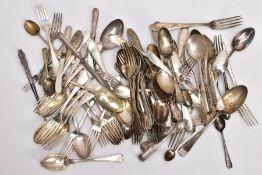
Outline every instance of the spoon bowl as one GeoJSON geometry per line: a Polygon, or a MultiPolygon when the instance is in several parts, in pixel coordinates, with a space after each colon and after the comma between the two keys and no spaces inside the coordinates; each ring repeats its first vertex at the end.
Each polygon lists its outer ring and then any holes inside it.
{"type": "Polygon", "coordinates": [[[52,78],[48,77],[46,77],[43,82],[43,89],[46,95],[50,96],[54,94],[55,92],[55,82],[52,78]]]}
{"type": "Polygon", "coordinates": [[[39,34],[40,30],[40,28],[38,24],[31,20],[26,20],[24,23],[24,27],[27,33],[33,36],[35,36],[39,34]]]}
{"type": "Polygon", "coordinates": [[[174,92],[175,88],[174,78],[168,74],[164,71],[160,71],[159,73],[155,75],[155,79],[157,83],[160,88],[161,89],[166,93],[170,94],[174,92]]]}
{"type": "Polygon", "coordinates": [[[101,43],[102,41],[103,47],[104,50],[111,49],[115,48],[117,46],[113,43],[112,43],[109,37],[112,33],[113,34],[117,35],[122,36],[124,28],[124,25],[122,20],[121,19],[117,19],[113,21],[108,24],[104,30],[101,35],[100,39],[101,43]]]}
{"type": "Polygon", "coordinates": [[[172,55],[173,51],[173,42],[172,37],[168,29],[164,28],[162,28],[159,30],[158,37],[158,44],[159,50],[162,55],[166,57],[170,57],[172,55]]]}
{"type": "Polygon", "coordinates": [[[197,34],[193,34],[195,35],[190,36],[186,45],[186,49],[189,55],[193,58],[198,60],[202,60],[204,57],[206,53],[207,49],[206,42],[205,38],[201,35],[197,34]]]}
{"type": "Polygon", "coordinates": [[[79,132],[75,138],[74,137],[73,144],[73,148],[78,157],[82,159],[85,159],[90,155],[91,151],[91,143],[90,139],[86,134],[79,132]]]}
{"type": "Polygon", "coordinates": [[[123,98],[125,99],[130,97],[130,88],[128,86],[120,84],[120,85],[117,86],[114,90],[114,92],[118,97],[123,98]]]}
{"type": "Polygon", "coordinates": [[[234,38],[232,42],[232,46],[234,51],[240,51],[248,47],[249,45],[252,41],[255,35],[255,29],[251,27],[247,28],[239,32],[234,38]]]}
{"type": "Polygon", "coordinates": [[[166,103],[160,100],[157,100],[154,104],[154,109],[155,123],[160,126],[163,126],[167,120],[168,119],[169,111],[169,105],[166,103]]]}
{"type": "Polygon", "coordinates": [[[248,92],[248,90],[246,86],[242,85],[237,85],[239,86],[236,86],[227,91],[226,92],[223,96],[222,99],[225,105],[225,108],[220,112],[224,113],[229,114],[236,112],[241,106],[244,102],[247,96],[248,92]]]}

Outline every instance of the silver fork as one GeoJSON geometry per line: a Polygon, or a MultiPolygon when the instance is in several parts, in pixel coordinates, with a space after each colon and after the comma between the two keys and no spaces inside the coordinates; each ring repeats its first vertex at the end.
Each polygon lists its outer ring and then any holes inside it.
{"type": "MultiPolygon", "coordinates": [[[[88,113],[91,109],[94,103],[94,101],[93,101],[89,103],[90,107],[86,108],[86,110],[79,123],[77,124],[75,120],[73,120],[74,122],[75,130],[70,133],[67,137],[61,148],[60,153],[62,153],[68,156],[70,156],[73,150],[73,141],[74,139],[77,135],[77,130],[79,130],[82,126],[84,122],[84,121],[88,115],[88,113]]],[[[73,117],[72,117],[73,119],[75,118],[73,117]]]]}
{"type": "MultiPolygon", "coordinates": [[[[95,120],[90,117],[92,115],[88,114],[91,119],[92,127],[91,126],[90,138],[92,138],[92,144],[93,142],[92,148],[92,150],[95,146],[97,142],[97,140],[98,142],[101,135],[102,137],[102,120],[104,116],[106,111],[104,110],[101,115],[99,120],[95,120]]],[[[105,143],[104,141],[103,139],[103,143],[105,143]]],[[[100,143],[101,145],[101,142],[100,143]]]]}
{"type": "Polygon", "coordinates": [[[116,118],[110,115],[105,115],[103,119],[102,120],[102,130],[105,136],[112,144],[117,145],[124,139],[124,135],[121,126],[116,118]]]}
{"type": "MultiPolygon", "coordinates": [[[[238,111],[240,114],[245,123],[249,126],[253,126],[257,124],[258,124],[258,122],[254,115],[245,102],[240,108],[238,111]]],[[[224,50],[226,50],[226,48],[221,36],[220,34],[216,39],[215,46],[217,52],[224,50]]],[[[229,63],[228,64],[228,69],[230,70],[227,70],[234,85],[236,86],[237,84],[235,79],[232,75],[233,72],[231,67],[229,63]]],[[[225,89],[227,90],[229,89],[226,75],[224,72],[223,77],[224,75],[225,89]]]]}
{"type": "Polygon", "coordinates": [[[61,30],[62,24],[62,13],[60,13],[56,12],[54,15],[52,24],[50,32],[50,38],[52,42],[57,38],[58,34],[61,30]]]}
{"type": "Polygon", "coordinates": [[[36,13],[37,11],[37,15],[40,25],[41,29],[45,32],[47,37],[51,54],[51,58],[53,67],[54,68],[55,76],[57,73],[59,65],[59,61],[55,53],[53,46],[51,42],[50,33],[51,24],[50,24],[48,16],[46,11],[44,7],[42,6],[38,7],[37,6],[36,13]]]}
{"type": "Polygon", "coordinates": [[[207,23],[170,23],[160,22],[156,22],[150,25],[150,29],[153,31],[159,31],[160,28],[164,27],[170,30],[173,30],[183,28],[191,27],[206,26],[214,30],[221,30],[238,26],[242,24],[242,17],[240,16],[236,16],[232,17],[226,18],[214,20],[207,23]]]}

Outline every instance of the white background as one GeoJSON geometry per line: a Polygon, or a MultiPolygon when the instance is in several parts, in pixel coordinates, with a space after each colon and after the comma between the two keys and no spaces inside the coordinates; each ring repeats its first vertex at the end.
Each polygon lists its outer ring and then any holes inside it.
{"type": "MultiPolygon", "coordinates": [[[[144,47],[153,41],[148,26],[155,21],[176,21],[180,22],[207,21],[218,18],[242,15],[244,19],[244,24],[237,28],[221,31],[215,31],[205,28],[200,28],[201,32],[206,32],[209,37],[221,33],[229,49],[234,35],[243,28],[251,26],[256,29],[256,36],[249,48],[242,52],[234,54],[231,59],[238,83],[248,85],[249,91],[247,102],[261,123],[261,106],[262,102],[261,89],[261,55],[262,35],[261,6],[259,1],[234,0],[203,1],[185,0],[181,1],[169,0],[150,1],[134,0],[125,1],[117,0],[74,0],[49,0],[44,2],[50,17],[56,11],[63,12],[63,26],[68,25],[73,26],[74,31],[78,29],[83,30],[91,30],[91,10],[95,7],[99,8],[100,12],[97,35],[99,40],[101,32],[108,23],[117,18],[124,20],[125,28],[132,27],[138,34],[144,47]]],[[[27,81],[24,72],[17,56],[17,51],[20,47],[26,54],[33,73],[37,72],[42,65],[41,48],[45,46],[39,38],[30,36],[23,29],[23,20],[30,19],[37,21],[35,7],[44,1],[24,0],[9,0],[1,3],[0,12],[1,29],[0,36],[1,59],[0,68],[0,112],[1,119],[0,132],[0,173],[8,175],[25,174],[55,174],[42,168],[38,162],[49,152],[44,152],[39,145],[34,144],[32,137],[33,133],[42,121],[33,112],[35,101],[31,92],[25,94],[21,88],[27,81]]],[[[256,175],[261,174],[262,150],[262,134],[261,124],[255,127],[247,127],[238,114],[234,114],[224,131],[228,147],[233,163],[233,169],[229,170],[225,167],[223,151],[219,133],[211,127],[190,153],[184,158],[177,157],[173,162],[165,162],[162,157],[166,149],[165,145],[146,162],[140,162],[137,158],[139,151],[138,147],[131,144],[127,141],[116,147],[108,147],[100,152],[101,149],[96,149],[94,155],[100,155],[121,152],[125,155],[125,162],[121,164],[91,163],[84,163],[70,166],[67,170],[57,174],[94,174],[99,175],[138,174],[142,173],[149,174],[211,174],[216,175],[227,174],[244,175],[249,174],[256,175]]],[[[116,50],[103,52],[103,57],[108,71],[112,73],[116,50]]],[[[176,32],[172,32],[174,38],[177,38],[176,32]]]]}

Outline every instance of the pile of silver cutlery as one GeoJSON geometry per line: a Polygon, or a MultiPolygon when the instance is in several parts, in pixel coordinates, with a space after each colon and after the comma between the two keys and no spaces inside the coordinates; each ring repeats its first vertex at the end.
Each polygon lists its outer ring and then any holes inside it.
{"type": "Polygon", "coordinates": [[[51,22],[46,9],[42,6],[37,6],[36,11],[38,22],[25,19],[24,26],[27,33],[33,36],[38,36],[41,40],[43,63],[42,69],[34,75],[31,73],[25,53],[19,48],[18,55],[29,82],[22,88],[26,91],[31,90],[36,100],[35,113],[43,119],[43,123],[38,127],[33,135],[34,142],[39,145],[45,150],[51,151],[57,147],[61,147],[59,152],[50,154],[39,162],[43,167],[52,170],[64,170],[68,165],[83,162],[93,161],[102,162],[123,162],[123,153],[116,153],[93,158],[92,153],[101,149],[105,149],[108,144],[118,145],[130,138],[133,145],[140,145],[141,151],[137,157],[142,161],[148,159],[162,144],[167,143],[167,149],[163,156],[166,161],[172,161],[177,154],[183,157],[188,153],[203,133],[211,126],[221,133],[224,150],[226,167],[231,169],[233,165],[226,146],[223,131],[232,114],[237,111],[248,126],[254,126],[259,123],[245,101],[247,96],[248,90],[246,86],[237,84],[229,59],[235,51],[241,51],[248,47],[255,35],[255,29],[251,27],[240,30],[235,36],[229,50],[223,40],[222,34],[216,35],[211,39],[203,33],[197,30],[197,26],[206,26],[213,30],[222,30],[239,26],[243,23],[242,16],[237,16],[214,20],[207,23],[175,23],[155,22],[149,26],[155,41],[144,48],[133,28],[127,29],[127,39],[123,37],[124,30],[124,22],[120,19],[115,19],[107,25],[98,40],[96,30],[100,11],[95,7],[92,12],[92,28],[88,30],[73,30],[72,26],[63,24],[63,16],[61,12],[55,12],[51,22]],[[117,49],[115,68],[119,73],[115,76],[109,72],[103,62],[103,51],[117,49]],[[179,30],[178,40],[173,39],[171,30],[179,30]],[[81,128],[90,126],[88,132],[81,128]]]}

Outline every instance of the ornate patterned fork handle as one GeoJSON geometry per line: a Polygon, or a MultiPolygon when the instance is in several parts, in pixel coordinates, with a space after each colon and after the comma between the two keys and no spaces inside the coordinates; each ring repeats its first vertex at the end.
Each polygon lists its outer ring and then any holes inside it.
{"type": "Polygon", "coordinates": [[[58,39],[63,43],[64,43],[65,46],[72,50],[73,54],[79,58],[80,58],[80,62],[87,70],[99,83],[101,85],[106,88],[107,88],[107,85],[106,84],[98,74],[87,64],[85,60],[70,43],[70,42],[67,41],[61,32],[58,35],[58,39]]]}
{"type": "Polygon", "coordinates": [[[156,22],[150,25],[150,29],[153,31],[159,31],[160,28],[164,27],[170,30],[172,30],[191,27],[204,26],[209,24],[207,23],[170,23],[160,22],[156,22]]]}
{"type": "Polygon", "coordinates": [[[28,80],[31,88],[35,97],[37,101],[39,101],[39,97],[35,86],[31,72],[29,68],[27,60],[24,53],[20,48],[18,51],[18,56],[20,59],[22,65],[26,74],[28,80]]]}

